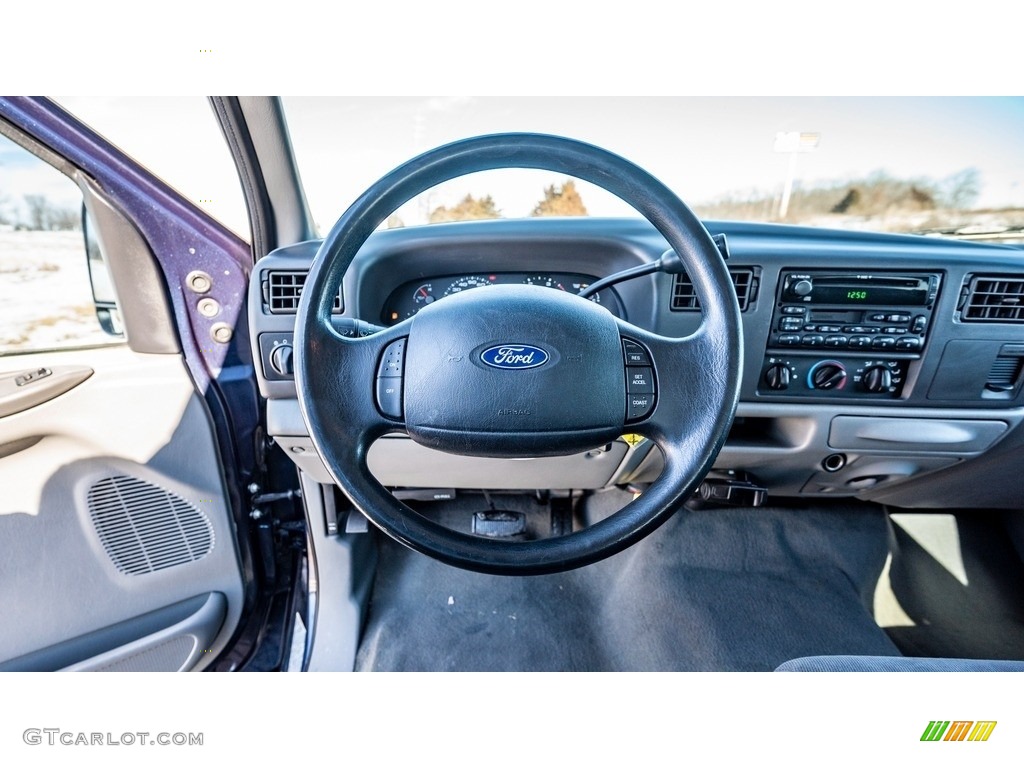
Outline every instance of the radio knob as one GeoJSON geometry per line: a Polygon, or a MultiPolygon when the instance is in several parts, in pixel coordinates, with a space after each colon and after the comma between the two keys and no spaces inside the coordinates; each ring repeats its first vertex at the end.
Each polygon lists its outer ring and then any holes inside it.
{"type": "Polygon", "coordinates": [[[892,384],[890,371],[887,367],[881,366],[872,366],[865,371],[862,378],[862,387],[869,392],[876,393],[887,391],[892,384]]]}
{"type": "Polygon", "coordinates": [[[808,378],[808,383],[812,389],[828,390],[841,388],[845,385],[847,377],[847,372],[843,366],[836,362],[823,362],[816,365],[812,370],[808,378]]]}
{"type": "Polygon", "coordinates": [[[769,389],[779,391],[787,389],[790,383],[790,370],[785,364],[772,364],[765,372],[764,379],[769,389]]]}
{"type": "Polygon", "coordinates": [[[810,280],[805,279],[801,279],[793,285],[792,289],[795,294],[799,296],[806,296],[810,294],[812,290],[812,284],[810,280]]]}

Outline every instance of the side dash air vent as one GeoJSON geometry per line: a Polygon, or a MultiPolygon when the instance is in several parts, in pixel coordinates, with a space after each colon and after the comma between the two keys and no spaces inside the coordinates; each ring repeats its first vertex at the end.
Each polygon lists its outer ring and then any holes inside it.
{"type": "MultiPolygon", "coordinates": [[[[700,311],[700,303],[693,286],[692,282],[686,273],[677,273],[674,280],[670,307],[671,311],[700,311]]],[[[746,311],[756,298],[758,282],[754,269],[729,269],[741,311],[746,311]]]]}
{"type": "MultiPolygon", "coordinates": [[[[296,314],[302,292],[308,273],[304,271],[269,271],[263,286],[265,303],[270,314],[296,314]]],[[[341,313],[343,305],[340,288],[335,300],[332,313],[341,313]]]]}
{"type": "Polygon", "coordinates": [[[118,570],[129,575],[146,574],[197,561],[206,556],[214,548],[214,532],[208,517],[184,499],[162,488],[130,476],[113,476],[97,481],[89,490],[87,496],[88,511],[102,545],[118,570]]]}
{"type": "Polygon", "coordinates": [[[1024,278],[1011,278],[996,276],[976,276],[972,277],[965,290],[960,317],[961,322],[1024,323],[1024,278]]]}

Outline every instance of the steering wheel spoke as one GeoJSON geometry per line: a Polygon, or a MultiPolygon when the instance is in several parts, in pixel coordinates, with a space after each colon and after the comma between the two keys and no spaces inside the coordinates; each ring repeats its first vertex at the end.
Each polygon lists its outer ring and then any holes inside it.
{"type": "Polygon", "coordinates": [[[307,423],[313,420],[320,424],[331,443],[350,446],[363,455],[375,439],[386,433],[404,430],[402,401],[405,339],[401,325],[371,335],[353,338],[342,334],[330,324],[320,321],[307,336],[307,342],[297,347],[297,366],[305,366],[311,397],[299,400],[307,423]]]}
{"type": "Polygon", "coordinates": [[[670,338],[654,334],[620,320],[620,332],[624,341],[627,379],[627,428],[652,440],[661,448],[667,463],[700,453],[699,449],[712,439],[719,424],[707,420],[707,414],[723,396],[740,351],[722,348],[723,340],[708,332],[706,324],[689,336],[682,338],[670,338]],[[633,345],[641,348],[643,355],[636,352],[631,356],[633,345]]]}

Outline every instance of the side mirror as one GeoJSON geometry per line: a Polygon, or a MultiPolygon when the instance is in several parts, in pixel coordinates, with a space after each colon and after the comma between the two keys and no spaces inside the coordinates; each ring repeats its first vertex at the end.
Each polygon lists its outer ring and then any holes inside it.
{"type": "Polygon", "coordinates": [[[94,303],[99,324],[106,333],[113,336],[123,336],[123,327],[114,289],[96,234],[96,228],[83,202],[81,213],[82,229],[87,258],[87,264],[94,303]]]}

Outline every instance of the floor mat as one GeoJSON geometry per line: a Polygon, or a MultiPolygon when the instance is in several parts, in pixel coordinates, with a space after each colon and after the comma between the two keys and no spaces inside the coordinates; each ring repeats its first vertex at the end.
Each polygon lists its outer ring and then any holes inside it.
{"type": "Polygon", "coordinates": [[[446,566],[389,541],[382,541],[379,568],[356,665],[359,670],[599,671],[604,670],[768,670],[793,657],[823,654],[899,655],[897,649],[873,620],[868,607],[887,554],[888,529],[881,508],[868,505],[846,505],[832,509],[774,508],[686,511],[628,551],[586,568],[551,576],[511,577],[481,575],[446,566]]]}

